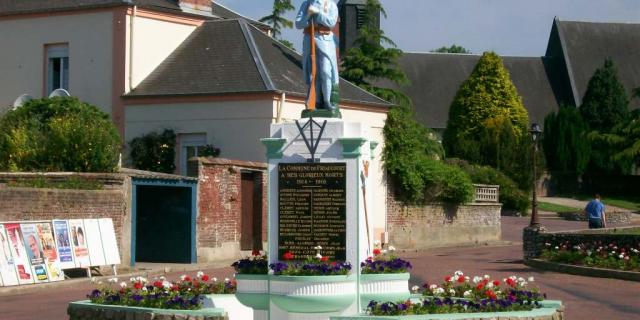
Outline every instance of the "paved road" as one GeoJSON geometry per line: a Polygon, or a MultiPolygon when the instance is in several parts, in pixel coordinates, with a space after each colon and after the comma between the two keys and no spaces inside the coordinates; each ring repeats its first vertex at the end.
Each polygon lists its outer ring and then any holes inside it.
{"type": "MultiPolygon", "coordinates": [[[[521,229],[528,224],[528,218],[503,217],[502,233],[503,239],[514,243],[510,245],[494,247],[458,248],[435,249],[421,252],[406,252],[401,254],[414,264],[411,282],[419,285],[425,282],[439,283],[445,275],[461,270],[470,275],[481,275],[488,274],[500,279],[515,274],[523,276],[534,276],[542,292],[547,293],[549,298],[563,300],[567,307],[567,319],[589,320],[593,319],[616,320],[640,319],[640,283],[636,282],[575,276],[549,272],[537,271],[522,264],[521,237],[521,229]]],[[[67,302],[84,299],[93,286],[87,279],[70,283],[65,283],[51,287],[43,287],[23,293],[0,293],[0,319],[15,320],[48,319],[58,320],[67,319],[66,310],[67,302]]],[[[557,219],[542,219],[543,224],[550,230],[566,230],[584,228],[585,223],[564,221],[557,219]]],[[[219,278],[229,277],[232,273],[232,269],[227,267],[207,270],[204,271],[219,278]]],[[[183,272],[174,272],[167,275],[172,279],[179,277],[183,272]]]]}

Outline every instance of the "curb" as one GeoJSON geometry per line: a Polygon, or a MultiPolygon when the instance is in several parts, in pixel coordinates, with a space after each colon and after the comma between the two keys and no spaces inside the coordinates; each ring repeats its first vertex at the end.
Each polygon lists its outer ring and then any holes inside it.
{"type": "Polygon", "coordinates": [[[640,282],[640,272],[626,271],[581,266],[550,262],[539,259],[531,259],[523,261],[525,265],[535,268],[540,269],[557,272],[583,276],[605,278],[610,278],[623,280],[640,282]]]}

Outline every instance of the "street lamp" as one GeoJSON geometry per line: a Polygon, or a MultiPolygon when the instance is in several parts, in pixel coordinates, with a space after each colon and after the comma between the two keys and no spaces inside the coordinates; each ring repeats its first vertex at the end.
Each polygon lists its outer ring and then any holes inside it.
{"type": "Polygon", "coordinates": [[[538,142],[541,135],[542,131],[540,127],[537,123],[532,123],[530,132],[533,142],[533,162],[532,160],[533,168],[533,180],[532,203],[532,212],[531,216],[530,227],[536,228],[540,226],[537,210],[536,175],[536,157],[538,149],[538,142]]]}

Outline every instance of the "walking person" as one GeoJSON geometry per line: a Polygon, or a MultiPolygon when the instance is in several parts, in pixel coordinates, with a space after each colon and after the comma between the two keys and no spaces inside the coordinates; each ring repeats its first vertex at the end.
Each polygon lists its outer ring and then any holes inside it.
{"type": "Polygon", "coordinates": [[[600,195],[596,194],[594,199],[588,203],[585,208],[588,218],[589,224],[589,228],[592,229],[606,228],[606,224],[605,207],[603,203],[601,202],[600,195]]]}

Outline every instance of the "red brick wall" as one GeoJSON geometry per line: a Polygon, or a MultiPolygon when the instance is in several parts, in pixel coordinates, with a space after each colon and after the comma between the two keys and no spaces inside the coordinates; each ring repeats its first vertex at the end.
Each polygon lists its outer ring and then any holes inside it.
{"type": "Polygon", "coordinates": [[[21,188],[15,188],[1,187],[0,192],[0,221],[22,221],[66,219],[112,218],[120,250],[122,254],[122,239],[123,225],[127,207],[122,190],[73,190],[51,189],[21,188]]]}
{"type": "Polygon", "coordinates": [[[239,161],[215,158],[199,158],[198,208],[199,212],[197,220],[197,244],[198,248],[204,247],[213,248],[221,247],[223,243],[240,243],[241,231],[241,175],[243,170],[262,172],[263,196],[262,239],[266,242],[267,200],[267,185],[266,164],[253,162],[239,161]]]}

